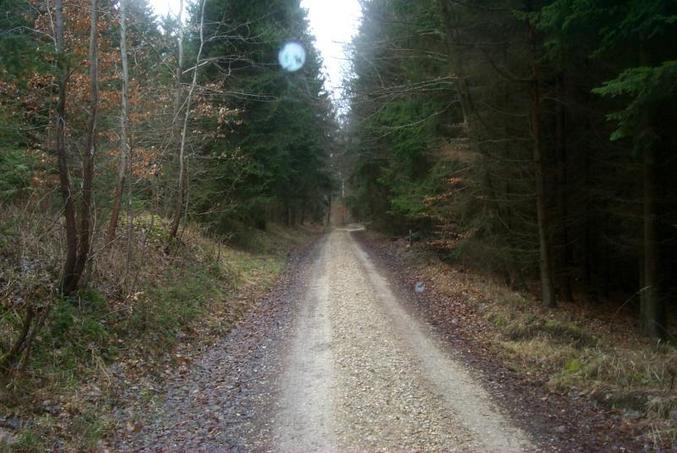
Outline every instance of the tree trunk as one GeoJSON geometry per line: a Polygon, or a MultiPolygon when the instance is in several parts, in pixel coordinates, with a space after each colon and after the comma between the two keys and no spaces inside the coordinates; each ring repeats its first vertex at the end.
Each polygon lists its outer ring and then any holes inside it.
{"type": "MultiPolygon", "coordinates": [[[[172,143],[174,143],[176,131],[180,130],[178,127],[178,120],[181,109],[182,90],[182,85],[181,81],[182,75],[184,55],[183,48],[183,25],[182,21],[184,5],[184,0],[180,0],[179,4],[178,21],[177,47],[178,51],[176,72],[175,76],[176,80],[176,91],[174,113],[172,124],[172,143]]],[[[183,155],[182,142],[179,138],[177,156],[178,160],[179,174],[176,197],[170,236],[173,240],[177,236],[180,223],[183,201],[183,182],[184,162],[183,155]]]]}
{"type": "Polygon", "coordinates": [[[643,284],[641,302],[641,324],[643,332],[653,338],[662,338],[665,334],[665,308],[659,292],[658,263],[658,254],[656,208],[656,151],[654,145],[650,144],[643,151],[643,269],[643,284]]]}
{"type": "MultiPolygon", "coordinates": [[[[666,311],[660,290],[659,267],[659,256],[657,230],[657,153],[655,136],[649,111],[646,108],[640,119],[638,132],[635,138],[635,148],[641,151],[643,156],[643,285],[641,289],[640,308],[640,322],[643,332],[651,338],[664,338],[667,332],[666,311]]],[[[650,66],[649,56],[642,41],[640,45],[640,63],[644,66],[650,66]]]]}
{"type": "MultiPolygon", "coordinates": [[[[190,113],[192,97],[197,84],[197,80],[201,57],[204,45],[204,26],[205,0],[202,0],[200,8],[201,12],[199,28],[200,43],[196,58],[191,84],[185,102],[185,112],[179,149],[179,167],[178,190],[170,237],[175,240],[183,214],[184,206],[184,199],[186,192],[187,182],[185,148],[187,136],[187,130],[190,118],[190,113]]],[[[179,47],[180,59],[182,54],[182,44],[179,42],[179,47]]],[[[181,1],[181,7],[183,7],[183,1],[181,1]]]]}
{"type": "Polygon", "coordinates": [[[558,97],[556,109],[556,141],[558,167],[558,191],[557,189],[559,213],[561,250],[560,257],[561,263],[560,282],[562,298],[568,301],[573,301],[573,297],[570,268],[572,259],[571,256],[571,248],[569,241],[568,195],[567,191],[568,185],[568,174],[567,135],[567,112],[562,102],[566,95],[564,75],[560,74],[557,80],[557,85],[558,97]]]}
{"type": "MultiPolygon", "coordinates": [[[[536,181],[536,205],[539,242],[539,259],[540,277],[542,289],[542,301],[546,307],[556,307],[556,301],[553,284],[552,271],[552,260],[549,239],[549,227],[546,204],[545,183],[545,166],[541,136],[541,105],[540,82],[540,69],[534,54],[534,62],[532,66],[532,80],[530,84],[531,112],[531,126],[533,138],[533,157],[536,181]]],[[[529,37],[535,49],[535,33],[533,26],[529,23],[529,37]]]]}
{"type": "Polygon", "coordinates": [[[98,102],[97,57],[97,20],[98,16],[97,5],[97,0],[91,0],[89,56],[90,100],[90,114],[86,147],[83,154],[82,171],[82,193],[80,211],[80,222],[78,255],[69,293],[76,290],[85,268],[90,252],[92,232],[91,227],[91,207],[93,187],[94,165],[94,159],[96,148],[96,129],[98,102]]]}
{"type": "Polygon", "coordinates": [[[597,279],[595,270],[598,266],[597,237],[598,226],[597,217],[599,209],[593,204],[594,184],[592,177],[593,170],[591,169],[593,162],[588,152],[584,154],[584,186],[585,190],[584,213],[584,280],[588,296],[591,300],[596,301],[598,297],[597,284],[597,279]]]}
{"type": "Polygon", "coordinates": [[[182,87],[181,82],[184,59],[183,44],[183,25],[182,21],[184,5],[184,0],[180,0],[179,5],[178,19],[177,47],[178,52],[177,59],[177,65],[175,73],[175,79],[176,87],[174,113],[172,123],[172,138],[175,139],[175,133],[178,132],[178,117],[181,109],[182,87]]]}
{"type": "Polygon", "coordinates": [[[455,86],[463,117],[463,130],[468,135],[470,124],[469,117],[472,109],[467,81],[463,65],[463,59],[456,44],[457,40],[458,28],[455,22],[454,14],[447,0],[439,0],[440,9],[445,27],[446,31],[446,43],[450,76],[456,79],[455,86]]]}
{"type": "Polygon", "coordinates": [[[332,197],[331,192],[328,199],[328,204],[326,218],[326,223],[327,227],[331,227],[332,213],[332,197]]]}
{"type": "Polygon", "coordinates": [[[131,151],[127,135],[128,125],[128,89],[129,85],[128,64],[128,60],[126,44],[126,18],[127,0],[120,0],[120,47],[122,71],[121,112],[120,137],[120,152],[116,185],[113,197],[113,202],[110,220],[107,233],[107,243],[112,243],[115,239],[121,205],[126,179],[129,156],[131,151]]]}
{"type": "Polygon", "coordinates": [[[63,294],[70,294],[75,286],[74,282],[78,243],[75,206],[75,202],[71,187],[65,143],[65,112],[68,76],[64,52],[64,31],[63,8],[62,0],[56,0],[55,7],[55,27],[56,55],[58,70],[58,98],[56,108],[56,151],[60,183],[60,188],[64,204],[64,211],[66,242],[66,257],[61,284],[61,290],[63,294]]]}

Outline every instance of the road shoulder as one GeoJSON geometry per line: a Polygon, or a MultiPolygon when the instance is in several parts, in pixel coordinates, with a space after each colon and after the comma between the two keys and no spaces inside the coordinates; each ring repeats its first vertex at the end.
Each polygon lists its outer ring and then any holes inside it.
{"type": "Polygon", "coordinates": [[[411,313],[430,324],[448,348],[450,353],[459,356],[500,407],[509,415],[516,425],[532,435],[545,450],[552,451],[641,451],[646,447],[637,440],[639,433],[623,423],[619,416],[588,401],[550,391],[538,376],[526,376],[504,364],[491,344],[487,342],[484,330],[492,328],[482,318],[474,307],[467,304],[468,294],[450,294],[436,289],[436,279],[444,278],[443,274],[430,276],[420,264],[421,257],[406,253],[401,246],[395,245],[388,239],[367,231],[351,232],[354,238],[369,254],[375,264],[393,284],[393,288],[411,313]],[[416,292],[417,283],[422,291],[416,292]]]}
{"type": "MultiPolygon", "coordinates": [[[[227,335],[194,360],[186,373],[175,373],[163,389],[156,390],[160,397],[154,399],[140,419],[149,422],[138,429],[119,431],[112,446],[117,451],[193,451],[198,450],[265,451],[270,449],[275,435],[271,414],[278,411],[280,387],[279,370],[285,366],[283,359],[287,354],[293,321],[304,291],[322,239],[317,239],[290,254],[285,269],[274,286],[260,299],[237,326],[227,335]]],[[[125,418],[125,409],[120,408],[121,418],[125,418]]]]}

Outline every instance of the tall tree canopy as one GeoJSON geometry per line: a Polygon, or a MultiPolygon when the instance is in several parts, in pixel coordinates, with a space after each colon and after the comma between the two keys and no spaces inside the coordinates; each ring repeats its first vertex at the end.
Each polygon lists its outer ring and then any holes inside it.
{"type": "MultiPolygon", "coordinates": [[[[42,218],[32,226],[42,228],[38,248],[48,237],[63,253],[45,253],[60,263],[44,260],[46,280],[25,287],[72,297],[91,285],[98,258],[122,249],[119,242],[127,243],[118,284],[122,291],[134,291],[134,280],[128,275],[138,243],[134,235],[138,217],[162,218],[172,223],[164,239],[168,253],[176,246],[187,223],[194,222],[226,237],[254,228],[265,228],[268,221],[296,224],[324,219],[332,186],[328,161],[336,135],[335,116],[321,77],[321,61],[308,30],[306,15],[298,0],[255,1],[202,0],[189,4],[189,17],[156,18],[146,0],[54,0],[48,1],[2,0],[0,10],[0,201],[18,212],[39,212],[42,218]],[[286,72],[278,62],[278,52],[287,42],[298,42],[306,51],[305,65],[296,72],[286,72]]],[[[52,307],[42,297],[22,298],[25,303],[0,307],[0,313],[15,336],[0,358],[0,368],[24,359],[52,307]]],[[[21,244],[6,267],[19,275],[26,274],[27,253],[21,244]]],[[[3,250],[18,248],[4,242],[5,227],[20,236],[24,214],[2,225],[3,250]]],[[[0,280],[13,284],[18,280],[1,274],[0,280]]]]}
{"type": "Polygon", "coordinates": [[[677,77],[675,59],[677,4],[667,0],[582,1],[572,0],[542,1],[485,0],[476,2],[373,0],[364,3],[364,20],[353,47],[355,75],[350,87],[351,111],[348,122],[349,160],[353,166],[351,205],[356,213],[395,231],[418,230],[447,257],[502,273],[512,285],[523,286],[536,277],[542,282],[541,296],[547,305],[587,295],[596,299],[620,291],[632,300],[639,300],[641,325],[650,336],[666,335],[666,310],[675,296],[675,215],[674,150],[677,77]]]}
{"type": "MultiPolygon", "coordinates": [[[[244,1],[206,0],[203,60],[200,78],[202,103],[219,114],[201,122],[201,128],[212,136],[203,144],[202,160],[195,172],[195,210],[208,221],[227,224],[234,218],[262,225],[267,219],[280,219],[292,224],[312,217],[321,218],[330,188],[330,178],[327,165],[334,125],[332,106],[323,87],[320,58],[309,34],[305,12],[297,1],[252,2],[244,1]],[[278,53],[285,44],[292,41],[299,42],[306,50],[306,63],[298,72],[286,72],[278,65],[278,53]]],[[[199,39],[194,31],[188,38],[191,52],[195,54],[199,39]]],[[[192,23],[194,27],[197,16],[194,12],[192,23]]],[[[189,65],[195,64],[188,56],[189,65]]]]}

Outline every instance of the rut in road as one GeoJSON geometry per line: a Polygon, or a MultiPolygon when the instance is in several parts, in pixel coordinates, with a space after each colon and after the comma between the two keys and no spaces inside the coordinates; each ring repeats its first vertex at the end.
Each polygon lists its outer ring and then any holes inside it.
{"type": "Polygon", "coordinates": [[[402,306],[387,282],[347,230],[336,230],[329,235],[315,261],[307,291],[298,313],[282,379],[278,412],[273,421],[272,449],[278,451],[411,450],[440,451],[522,451],[535,449],[528,436],[510,423],[464,366],[445,351],[428,327],[411,316],[402,306]]]}

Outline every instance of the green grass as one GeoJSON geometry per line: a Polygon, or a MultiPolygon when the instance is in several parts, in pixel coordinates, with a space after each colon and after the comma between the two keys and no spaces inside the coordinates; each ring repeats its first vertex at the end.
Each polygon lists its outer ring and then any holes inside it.
{"type": "MultiPolygon", "coordinates": [[[[17,444],[13,446],[12,450],[18,452],[22,452],[43,451],[48,449],[48,448],[41,439],[39,435],[34,432],[29,428],[23,429],[19,432],[17,444]]],[[[9,452],[11,450],[7,447],[9,452]]]]}
{"type": "Polygon", "coordinates": [[[497,299],[495,306],[489,311],[486,317],[497,329],[505,339],[513,342],[528,341],[538,337],[553,343],[558,343],[563,345],[572,346],[577,349],[593,346],[598,342],[595,337],[580,326],[570,321],[545,316],[537,310],[530,309],[530,303],[526,298],[511,292],[502,293],[497,299]]]}

